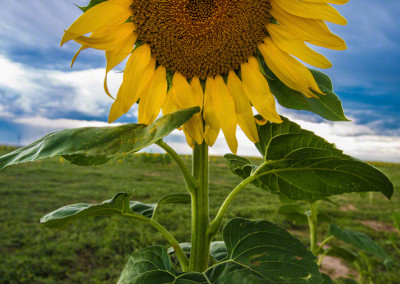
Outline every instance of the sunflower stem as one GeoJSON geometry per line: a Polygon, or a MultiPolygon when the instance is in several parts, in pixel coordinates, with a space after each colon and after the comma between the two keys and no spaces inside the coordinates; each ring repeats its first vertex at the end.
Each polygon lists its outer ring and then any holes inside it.
{"type": "Polygon", "coordinates": [[[309,206],[310,204],[310,211],[307,215],[310,233],[310,250],[313,254],[317,256],[318,254],[318,249],[319,251],[317,240],[317,214],[318,216],[317,206],[315,201],[310,201],[309,206]]]}
{"type": "Polygon", "coordinates": [[[193,151],[193,174],[195,178],[199,183],[199,185],[192,193],[192,241],[191,252],[189,266],[190,271],[202,272],[206,270],[208,266],[209,251],[210,245],[210,239],[208,234],[209,220],[209,203],[208,180],[208,146],[205,142],[201,145],[196,144],[193,151]]]}

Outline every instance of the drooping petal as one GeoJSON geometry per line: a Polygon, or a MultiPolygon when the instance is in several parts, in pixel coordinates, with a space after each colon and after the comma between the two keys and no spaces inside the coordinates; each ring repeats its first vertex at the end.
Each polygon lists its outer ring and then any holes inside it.
{"type": "Polygon", "coordinates": [[[174,87],[172,86],[168,92],[167,91],[167,95],[164,101],[164,103],[162,107],[162,111],[163,115],[164,115],[175,112],[175,111],[179,110],[179,108],[176,103],[176,92],[174,87]]]}
{"type": "Polygon", "coordinates": [[[88,48],[87,46],[82,45],[78,50],[73,57],[72,61],[71,62],[71,68],[72,68],[77,58],[81,52],[82,51],[88,48]]]}
{"type": "Polygon", "coordinates": [[[155,71],[153,76],[141,94],[140,98],[139,109],[139,116],[138,123],[148,124],[152,123],[157,117],[159,114],[162,106],[163,106],[167,91],[168,85],[166,78],[166,70],[164,66],[159,66],[155,71]]]}
{"type": "MultiPolygon", "coordinates": [[[[105,29],[100,35],[94,36],[81,36],[74,38],[74,41],[83,45],[87,46],[91,48],[102,50],[117,50],[122,48],[127,38],[133,35],[135,30],[135,25],[132,23],[122,23],[124,24],[117,25],[113,27],[105,29]]],[[[65,33],[69,33],[67,30],[65,33]]]]}
{"type": "Polygon", "coordinates": [[[264,43],[257,45],[266,63],[273,73],[285,84],[289,87],[302,93],[308,97],[319,97],[311,91],[311,89],[323,95],[311,73],[304,65],[288,54],[280,50],[269,37],[265,37],[264,43]]]}
{"type": "Polygon", "coordinates": [[[274,43],[283,51],[292,55],[309,64],[319,68],[328,68],[332,67],[332,63],[322,55],[316,52],[307,46],[304,41],[298,38],[294,35],[280,26],[272,24],[271,25],[267,25],[267,29],[274,43]]]}
{"type": "Polygon", "coordinates": [[[121,98],[123,103],[124,112],[126,113],[134,103],[136,103],[139,98],[140,92],[139,87],[145,76],[145,70],[147,69],[154,72],[154,66],[152,65],[148,68],[147,68],[150,64],[154,64],[151,59],[150,47],[146,43],[135,50],[129,58],[124,72],[123,78],[123,82],[121,94],[121,98]]]}
{"type": "Polygon", "coordinates": [[[194,142],[195,142],[191,136],[189,135],[187,131],[184,131],[184,134],[187,142],[189,146],[193,149],[195,146],[194,142]]]}
{"type": "Polygon", "coordinates": [[[221,75],[217,75],[215,78],[215,81],[211,90],[212,96],[212,102],[214,111],[223,132],[226,140],[231,151],[236,154],[238,146],[236,135],[237,123],[237,118],[234,101],[221,75]]]}
{"type": "MultiPolygon", "coordinates": [[[[199,106],[198,101],[195,96],[193,89],[187,81],[187,79],[178,72],[175,72],[173,77],[172,84],[175,90],[176,98],[179,109],[182,109],[199,106]]],[[[200,145],[203,141],[203,135],[204,137],[203,128],[203,122],[200,114],[195,114],[191,119],[184,124],[183,129],[193,139],[200,145]]]]}
{"type": "Polygon", "coordinates": [[[117,95],[117,98],[112,105],[110,110],[108,119],[108,123],[112,123],[124,114],[122,101],[121,101],[120,97],[121,87],[117,95]]]}
{"type": "Polygon", "coordinates": [[[242,79],[243,87],[247,96],[255,108],[261,116],[268,120],[272,122],[278,123],[282,122],[281,117],[277,114],[275,106],[275,97],[271,94],[267,80],[263,76],[258,68],[255,68],[252,64],[248,63],[243,63],[241,66],[241,75],[242,79]]]}
{"type": "Polygon", "coordinates": [[[130,7],[131,1],[129,0],[108,0],[97,5],[93,7],[83,14],[68,28],[67,33],[65,33],[61,41],[61,46],[65,43],[78,37],[97,30],[110,27],[124,22],[130,17],[131,13],[130,7]]]}
{"type": "Polygon", "coordinates": [[[193,91],[193,94],[198,106],[202,109],[203,109],[204,93],[198,77],[194,77],[191,82],[190,85],[193,91]]]}
{"type": "Polygon", "coordinates": [[[230,70],[228,78],[227,85],[235,104],[235,108],[237,116],[239,126],[250,140],[255,143],[259,142],[259,138],[251,105],[249,100],[245,92],[241,81],[234,72],[230,70]]]}
{"type": "Polygon", "coordinates": [[[205,122],[205,126],[204,139],[209,146],[214,145],[219,133],[221,128],[218,120],[216,116],[215,111],[212,100],[212,89],[215,81],[212,77],[208,77],[206,82],[205,93],[205,99],[204,103],[203,118],[205,122]]]}
{"type": "Polygon", "coordinates": [[[347,48],[345,42],[339,37],[333,34],[329,29],[323,20],[299,17],[291,14],[287,12],[274,2],[271,2],[272,8],[270,12],[274,19],[279,22],[279,27],[288,31],[295,35],[300,39],[311,44],[331,49],[338,50],[344,50],[347,48]]]}
{"type": "Polygon", "coordinates": [[[122,48],[118,50],[106,51],[105,53],[107,62],[105,79],[104,80],[104,89],[107,95],[112,96],[110,93],[108,89],[107,81],[108,73],[115,67],[125,59],[132,51],[137,38],[137,35],[133,32],[130,37],[128,37],[124,43],[123,42],[122,48]]]}

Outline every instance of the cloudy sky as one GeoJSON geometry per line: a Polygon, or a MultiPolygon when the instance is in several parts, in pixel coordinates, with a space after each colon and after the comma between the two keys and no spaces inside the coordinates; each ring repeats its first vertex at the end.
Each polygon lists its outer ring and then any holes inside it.
{"type": "MultiPolygon", "coordinates": [[[[1,0],[0,17],[0,144],[26,144],[52,131],[74,127],[106,125],[107,115],[112,102],[105,94],[102,88],[105,63],[103,52],[90,50],[82,53],[72,70],[69,62],[79,46],[71,42],[60,48],[59,44],[63,31],[82,13],[73,3],[83,6],[87,4],[88,0],[26,0],[22,1],[8,0],[1,0]]],[[[346,40],[349,50],[340,52],[320,49],[334,64],[333,68],[325,72],[331,76],[334,84],[335,91],[342,100],[346,115],[353,121],[333,123],[325,121],[317,116],[303,112],[288,111],[280,107],[280,113],[300,123],[303,127],[314,131],[346,152],[358,158],[368,160],[400,162],[400,33],[398,29],[398,15],[400,11],[400,2],[396,0],[375,1],[371,0],[351,0],[347,5],[336,7],[348,20],[348,26],[330,26],[332,30],[346,40]]],[[[239,154],[256,155],[256,150],[239,129],[239,154]]],[[[184,142],[183,136],[177,130],[168,140],[179,152],[186,153],[190,151],[184,142]]],[[[220,136],[210,153],[222,155],[229,151],[223,139],[220,136]]],[[[110,78],[111,89],[115,94],[122,79],[121,73],[115,71],[110,78]]],[[[120,123],[136,121],[137,110],[133,109],[129,114],[119,120],[120,123]]],[[[156,151],[155,147],[148,151],[156,151]]]]}

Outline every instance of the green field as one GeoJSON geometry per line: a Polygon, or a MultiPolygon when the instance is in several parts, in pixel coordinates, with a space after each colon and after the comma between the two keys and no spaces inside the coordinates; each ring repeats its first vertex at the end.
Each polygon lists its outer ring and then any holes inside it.
{"type": "MultiPolygon", "coordinates": [[[[167,156],[152,154],[136,154],[113,160],[105,165],[97,167],[78,167],[58,158],[10,167],[0,174],[0,283],[115,283],[131,253],[141,248],[154,244],[167,245],[163,238],[153,229],[120,217],[96,217],[75,222],[61,231],[50,230],[39,224],[40,217],[64,205],[74,203],[96,203],[112,198],[117,192],[128,192],[135,189],[134,199],[148,203],[155,202],[162,196],[169,193],[185,193],[184,183],[177,168],[167,156]]],[[[390,233],[393,229],[389,215],[394,210],[400,210],[400,164],[374,164],[390,177],[395,186],[395,194],[390,202],[382,195],[374,192],[372,200],[356,194],[349,194],[332,198],[340,204],[340,208],[324,202],[324,210],[341,226],[366,233],[383,247],[394,260],[395,265],[389,268],[382,265],[376,266],[374,283],[400,283],[400,258],[386,241],[390,233]]],[[[292,224],[276,213],[279,203],[278,197],[251,186],[240,195],[228,211],[227,218],[238,216],[251,219],[266,219],[279,224],[307,243],[308,233],[306,226],[292,224]]],[[[230,173],[223,158],[210,157],[210,198],[211,214],[214,215],[227,193],[241,180],[230,173]]],[[[190,241],[190,208],[186,205],[167,205],[161,208],[157,220],[168,228],[180,242],[190,241]]],[[[0,150],[0,155],[7,153],[11,148],[2,146],[0,150]]],[[[328,224],[322,224],[319,229],[322,234],[327,230],[328,224]]],[[[191,156],[184,156],[185,161],[189,164],[191,156]]],[[[400,235],[397,236],[400,244],[400,235]]]]}

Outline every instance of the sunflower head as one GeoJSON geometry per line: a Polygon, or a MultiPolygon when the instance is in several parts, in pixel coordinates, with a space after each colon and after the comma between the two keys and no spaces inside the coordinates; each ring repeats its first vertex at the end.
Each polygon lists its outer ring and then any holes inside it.
{"type": "Polygon", "coordinates": [[[268,83],[269,78],[264,71],[264,65],[285,85],[309,98],[324,95],[312,74],[299,60],[319,68],[328,68],[332,65],[325,57],[311,49],[306,43],[338,50],[346,49],[344,41],[330,32],[324,21],[328,21],[338,24],[346,24],[346,20],[328,3],[345,4],[347,0],[148,0],[108,0],[91,2],[81,17],[77,19],[65,33],[62,42],[73,40],[83,45],[72,60],[83,50],[89,48],[104,50],[107,60],[105,90],[111,96],[107,87],[107,73],[129,56],[123,75],[123,81],[110,111],[109,122],[113,121],[128,111],[135,103],[139,102],[139,123],[152,123],[162,110],[164,114],[188,107],[199,106],[203,110],[184,125],[183,129],[189,145],[200,144],[204,141],[212,147],[221,129],[232,152],[237,150],[236,130],[238,125],[252,142],[259,141],[255,123],[282,122],[275,108],[275,100],[268,83]],[[262,120],[254,119],[253,108],[262,116],[262,120]]]}

